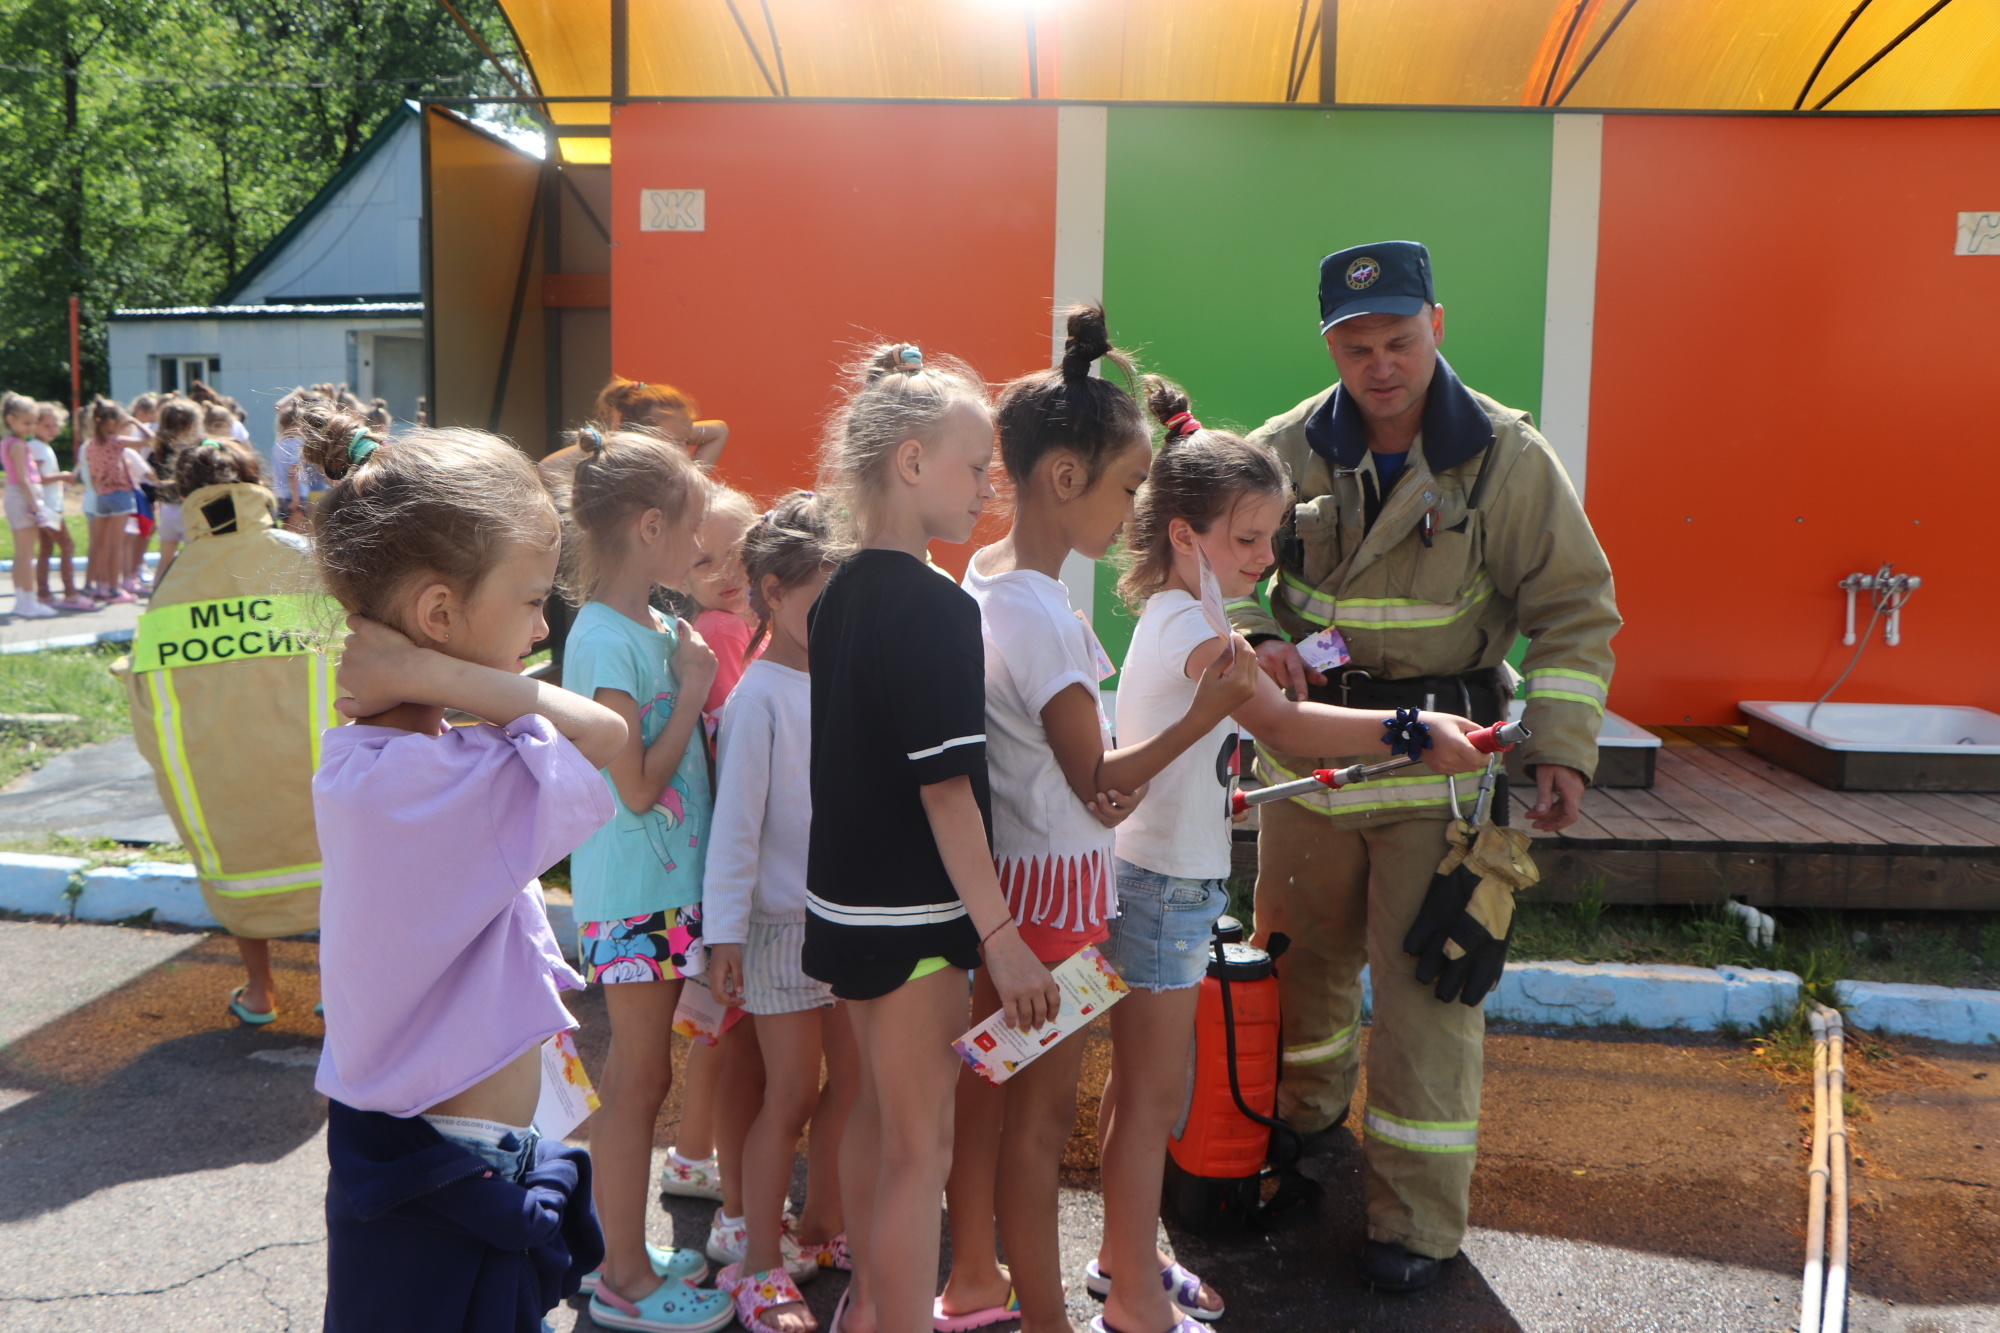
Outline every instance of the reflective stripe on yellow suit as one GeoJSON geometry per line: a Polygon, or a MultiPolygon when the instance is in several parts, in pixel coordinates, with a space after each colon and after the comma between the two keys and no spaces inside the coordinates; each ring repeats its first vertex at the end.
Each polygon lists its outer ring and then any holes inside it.
{"type": "Polygon", "coordinates": [[[1413,978],[1416,961],[1401,946],[1446,849],[1444,819],[1411,817],[1347,826],[1286,800],[1261,807],[1255,926],[1259,941],[1280,930],[1294,941],[1279,966],[1284,1052],[1278,1103],[1280,1115],[1308,1133],[1332,1123],[1353,1099],[1359,1075],[1360,971],[1371,966],[1375,1005],[1368,1045],[1368,1101],[1349,1122],[1362,1138],[1369,1237],[1441,1259],[1457,1253],[1467,1225],[1469,1183],[1474,1167],[1482,1069],[1483,1010],[1439,1001],[1413,978]]]}

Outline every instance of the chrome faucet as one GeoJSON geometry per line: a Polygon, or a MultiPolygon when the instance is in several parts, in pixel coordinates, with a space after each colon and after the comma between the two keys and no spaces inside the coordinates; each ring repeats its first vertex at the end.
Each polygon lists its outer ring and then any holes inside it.
{"type": "Polygon", "coordinates": [[[1902,608],[1910,595],[1921,586],[1921,579],[1915,576],[1894,574],[1890,563],[1885,562],[1874,575],[1855,573],[1842,579],[1838,585],[1846,594],[1844,645],[1851,646],[1857,642],[1855,624],[1856,594],[1859,590],[1870,592],[1875,618],[1886,613],[1885,644],[1898,647],[1900,640],[1900,617],[1902,608]]]}

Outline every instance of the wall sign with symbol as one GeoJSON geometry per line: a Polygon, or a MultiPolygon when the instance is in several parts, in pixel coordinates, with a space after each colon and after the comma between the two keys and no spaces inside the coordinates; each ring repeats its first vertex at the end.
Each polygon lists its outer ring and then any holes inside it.
{"type": "Polygon", "coordinates": [[[1960,256],[2000,256],[2000,212],[1958,212],[1957,218],[1956,241],[1953,254],[1960,256]]]}
{"type": "Polygon", "coordinates": [[[641,220],[639,229],[643,232],[705,232],[705,189],[647,189],[640,191],[641,220]]]}

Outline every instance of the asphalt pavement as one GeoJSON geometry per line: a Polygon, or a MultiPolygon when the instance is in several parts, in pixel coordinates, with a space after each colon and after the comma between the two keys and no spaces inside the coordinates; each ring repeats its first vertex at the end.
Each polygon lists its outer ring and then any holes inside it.
{"type": "MultiPolygon", "coordinates": [[[[227,937],[90,925],[0,920],[0,1330],[302,1330],[318,1327],[323,1296],[324,1103],[310,1087],[322,1029],[309,1012],[318,992],[309,943],[279,942],[280,1021],[257,1032],[224,1021],[221,1000],[238,973],[227,937]]],[[[1230,1240],[1168,1237],[1180,1260],[1214,1280],[1231,1304],[1220,1333],[1269,1331],[1634,1330],[1764,1333],[1793,1327],[1798,1276],[1785,1260],[1745,1263],[1592,1242],[1590,1214],[1528,1232],[1477,1227],[1440,1289],[1401,1299],[1364,1290],[1353,1265],[1361,1234],[1358,1150],[1349,1142],[1311,1165],[1328,1190],[1323,1212],[1311,1226],[1230,1240]]],[[[1891,1305],[1871,1293],[1863,1271],[1849,1327],[1867,1333],[2000,1333],[2000,1304],[1891,1305]]],[[[1099,1202],[1086,1172],[1064,1190],[1061,1219],[1074,1325],[1081,1332],[1097,1309],[1080,1284],[1096,1235],[1099,1202]]],[[[658,1241],[699,1244],[712,1206],[678,1199],[652,1213],[658,1241]]],[[[1785,1204],[1783,1217],[1739,1219],[1772,1233],[1771,1254],[1787,1255],[1798,1209],[1785,1204]]],[[[828,1273],[806,1288],[823,1322],[846,1279],[828,1273]]],[[[1590,1055],[1586,1042],[1522,1037],[1549,1060],[1590,1055]]],[[[588,993],[577,1004],[587,1032],[602,1033],[603,1007],[588,993]]],[[[1496,1105],[1506,1105],[1513,1073],[1503,1060],[1489,1079],[1496,1105]]],[[[556,1330],[590,1329],[588,1316],[566,1306],[550,1318],[556,1330]]],[[[1509,1167],[1502,1142],[1490,1167],[1497,1179],[1509,1167]]],[[[674,1105],[656,1142],[671,1143],[674,1105]]],[[[1639,1080],[1628,1072],[1620,1086],[1633,1096],[1639,1080]]],[[[1683,1054],[1663,1042],[1661,1062],[1683,1054]]]]}

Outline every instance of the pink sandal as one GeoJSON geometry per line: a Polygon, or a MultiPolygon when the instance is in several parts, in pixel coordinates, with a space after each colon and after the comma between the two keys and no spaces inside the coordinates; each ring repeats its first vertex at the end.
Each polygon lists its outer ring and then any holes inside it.
{"type": "MultiPolygon", "coordinates": [[[[790,1304],[804,1305],[804,1299],[795,1283],[782,1266],[762,1272],[745,1275],[734,1283],[733,1299],[738,1322],[750,1333],[780,1333],[776,1328],[764,1322],[763,1316],[771,1310],[790,1304]]],[[[818,1324],[807,1310],[808,1329],[817,1330],[818,1324]]]]}
{"type": "Polygon", "coordinates": [[[844,1231],[823,1242],[796,1242],[802,1256],[813,1259],[820,1268],[828,1268],[846,1272],[852,1272],[852,1262],[847,1236],[844,1231]]]}

